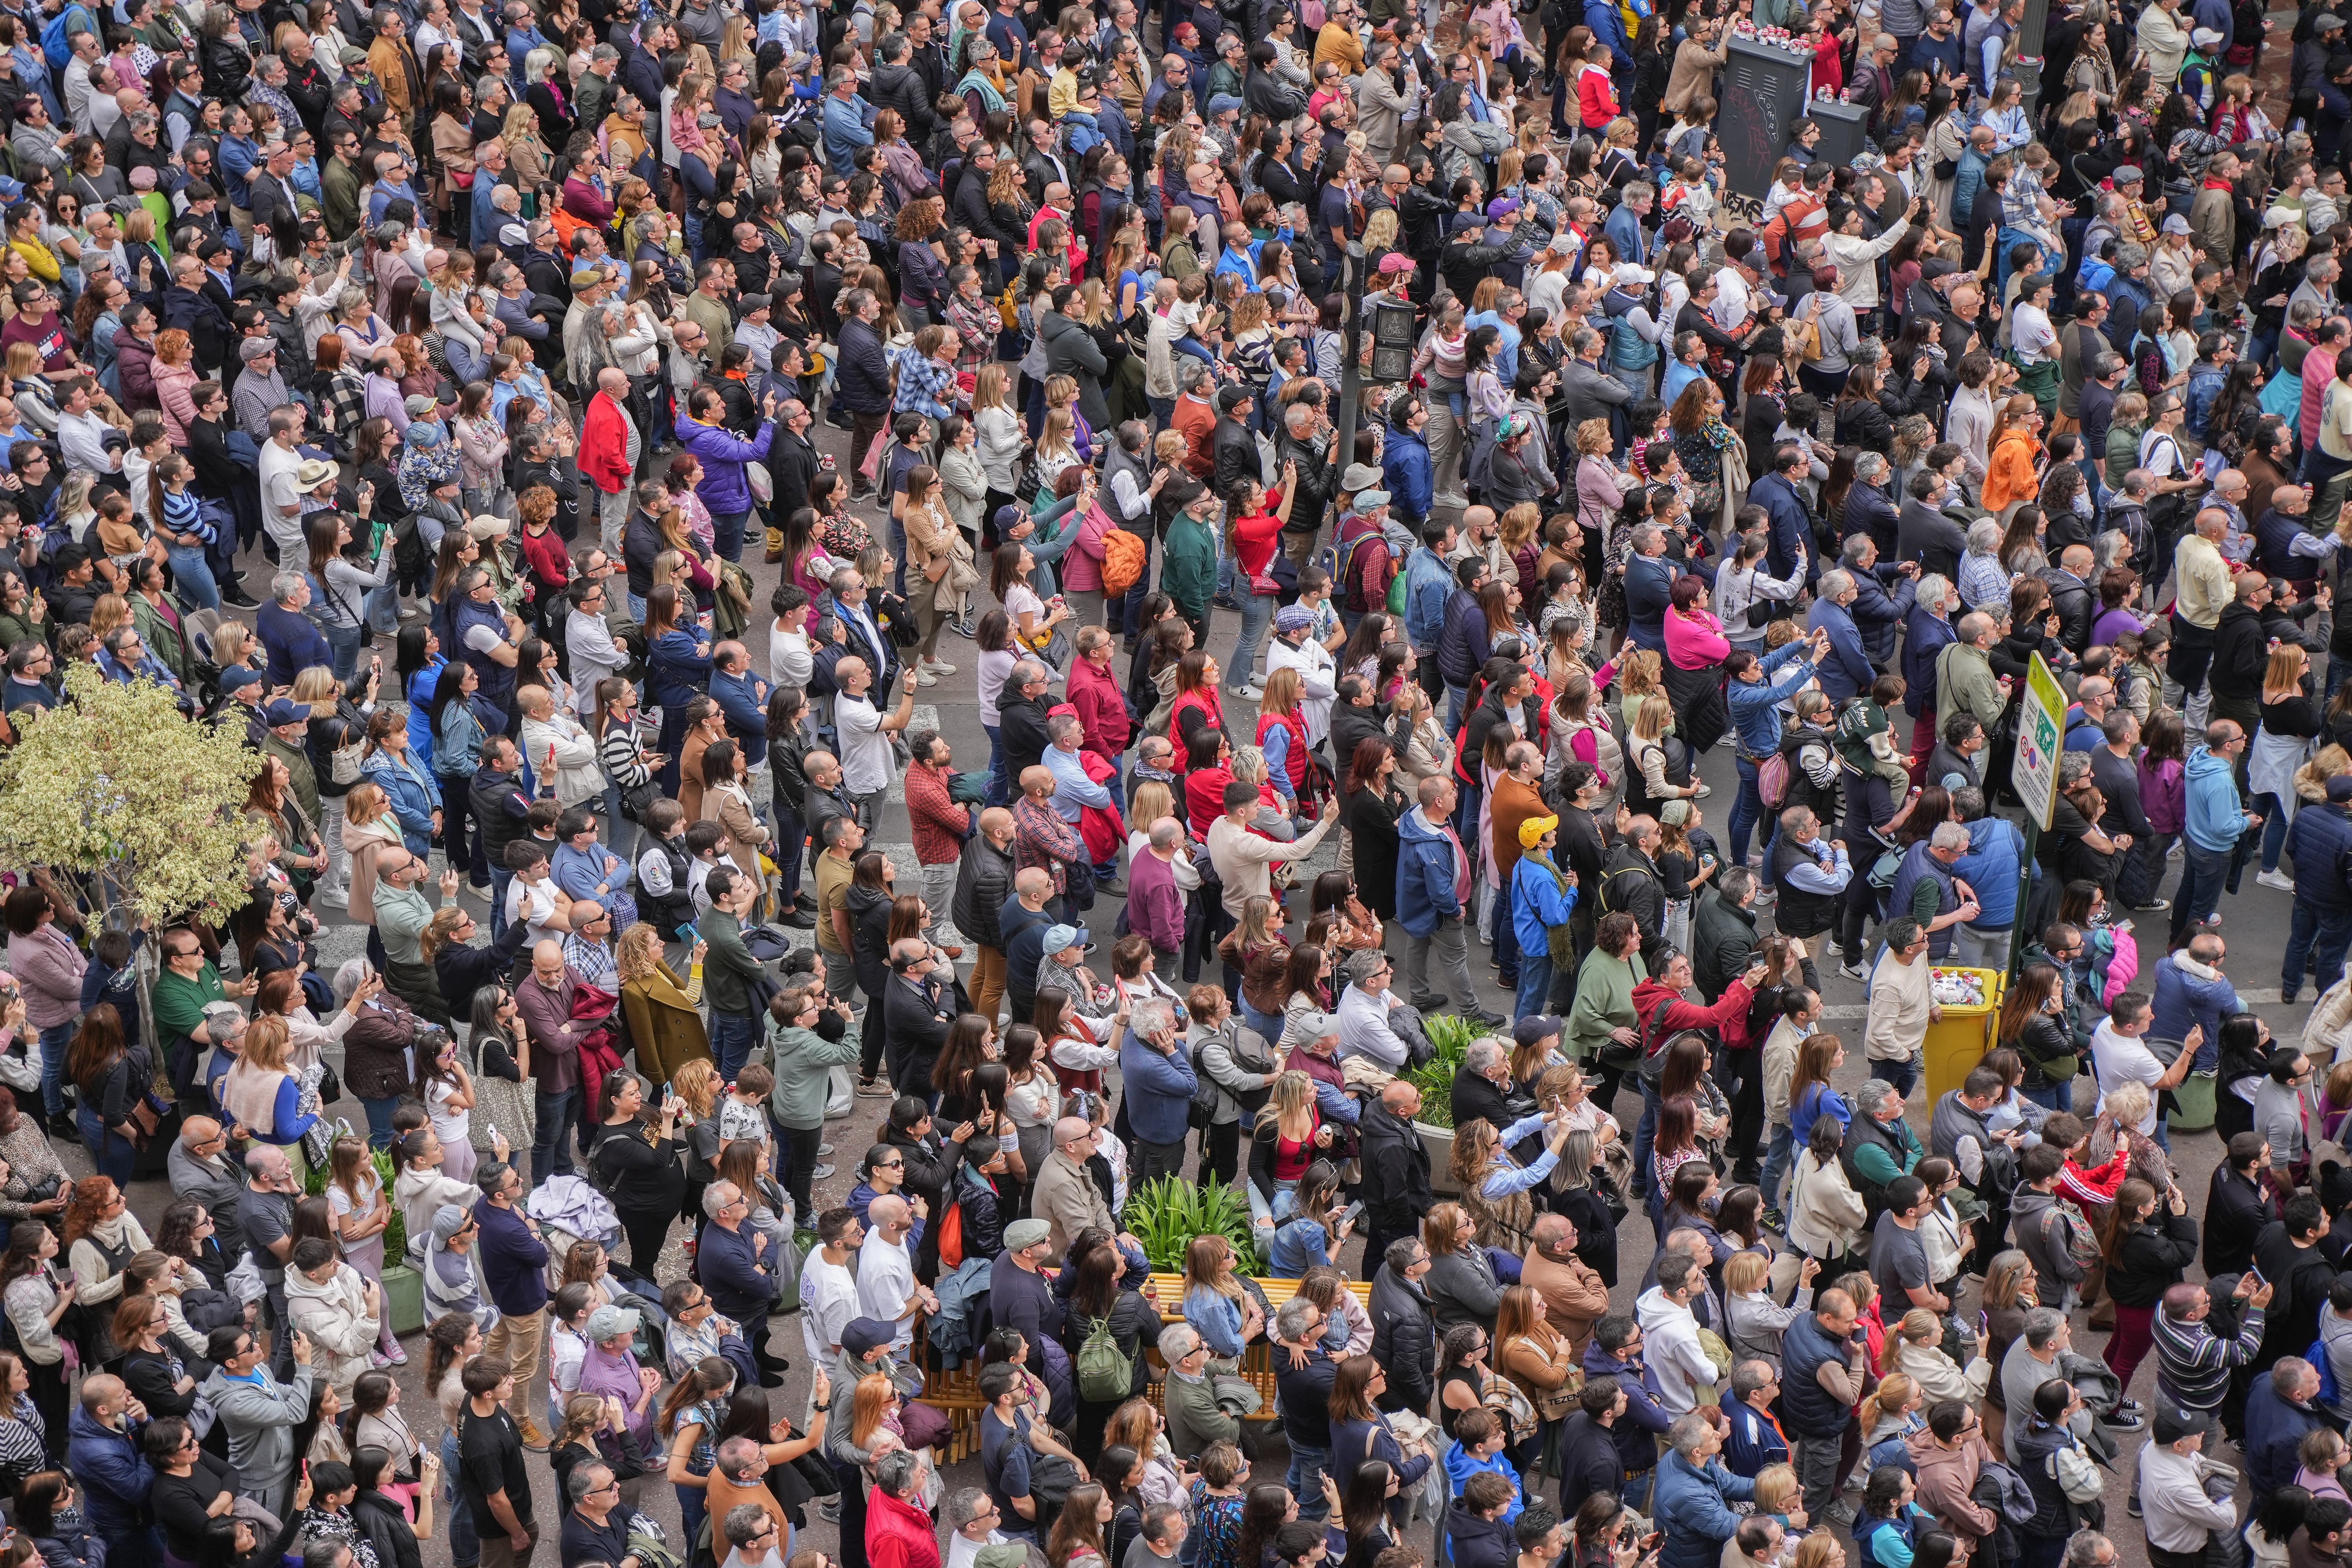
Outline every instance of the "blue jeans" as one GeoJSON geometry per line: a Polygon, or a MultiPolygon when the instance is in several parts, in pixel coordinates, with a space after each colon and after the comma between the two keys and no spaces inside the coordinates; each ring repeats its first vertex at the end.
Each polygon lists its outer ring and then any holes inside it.
{"type": "Polygon", "coordinates": [[[1006,779],[1000,726],[983,723],[982,727],[990,741],[989,778],[986,804],[999,806],[1006,805],[1009,800],[1010,784],[1006,779]]]}
{"type": "Polygon", "coordinates": [[[1898,1061],[1871,1059],[1868,1065],[1869,1077],[1892,1084],[1907,1100],[1917,1084],[1919,1074],[1919,1058],[1916,1056],[1898,1061]]]}
{"type": "Polygon", "coordinates": [[[1787,1122],[1772,1125],[1766,1158],[1761,1173],[1761,1190],[1767,1207],[1780,1207],[1780,1189],[1792,1164],[1793,1146],[1792,1130],[1787,1122]]]}
{"type": "Polygon", "coordinates": [[[359,1097],[368,1122],[370,1145],[373,1150],[389,1149],[394,1142],[394,1118],[400,1102],[400,1096],[378,1099],[359,1097]]]}
{"type": "Polygon", "coordinates": [[[1447,703],[1446,731],[1450,734],[1457,732],[1461,727],[1463,711],[1469,697],[1467,686],[1457,686],[1449,681],[1444,683],[1447,703]]]}
{"type": "Polygon", "coordinates": [[[1541,952],[1520,951],[1515,1006],[1516,1016],[1520,1018],[1543,1014],[1553,976],[1553,966],[1549,949],[1541,952]]]}
{"type": "Polygon", "coordinates": [[[2264,814],[2264,822],[2260,833],[2261,869],[2265,872],[2275,871],[2289,826],[2288,816],[2276,795],[2271,792],[2263,792],[2254,795],[2253,809],[2264,814]]]}
{"type": "Polygon", "coordinates": [[[1738,784],[1728,823],[1728,852],[1732,867],[1745,866],[1752,829],[1761,829],[1759,848],[1769,849],[1772,826],[1760,797],[1758,765],[1745,757],[1734,757],[1738,784]]]}
{"type": "Polygon", "coordinates": [[[2069,1097],[2069,1088],[2057,1084],[2046,1084],[2039,1088],[2020,1086],[2019,1093],[2029,1101],[2053,1111],[2069,1109],[2066,1101],[2069,1097]]]}
{"type": "Polygon", "coordinates": [[[458,1457],[457,1431],[454,1426],[446,1428],[440,1448],[442,1470],[442,1500],[449,1523],[449,1546],[454,1568],[472,1568],[479,1562],[480,1545],[469,1509],[457,1495],[458,1457]]]}
{"type": "Polygon", "coordinates": [[[534,1100],[537,1123],[531,1149],[530,1188],[535,1190],[552,1175],[576,1173],[571,1154],[571,1136],[582,1093],[577,1087],[556,1093],[538,1092],[534,1100]]]}
{"type": "Polygon", "coordinates": [[[135,1149],[128,1140],[106,1127],[96,1111],[86,1104],[77,1110],[77,1121],[83,1142],[89,1152],[98,1173],[112,1179],[119,1187],[126,1187],[131,1174],[135,1158],[135,1149]]]}
{"type": "Polygon", "coordinates": [[[508,890],[512,879],[513,870],[502,866],[493,865],[491,868],[491,906],[490,920],[491,938],[494,942],[502,937],[506,924],[505,909],[508,890]]]}
{"type": "Polygon", "coordinates": [[[1291,1456],[1286,1479],[1293,1494],[1298,1500],[1298,1510],[1301,1521],[1319,1521],[1328,1515],[1328,1509],[1322,1493],[1320,1478],[1328,1467],[1332,1457],[1330,1448],[1317,1448],[1294,1442],[1290,1446],[1291,1456]]]}
{"type": "MultiPolygon", "coordinates": [[[[1655,1197],[1655,1184],[1652,1156],[1662,1100],[1654,1086],[1643,1079],[1637,1082],[1643,1099],[1643,1110],[1637,1124],[1633,1152],[1634,1177],[1643,1198],[1655,1197]]],[[[1657,1205],[1653,1204],[1654,1215],[1657,1205]]]]}
{"type": "Polygon", "coordinates": [[[760,1032],[757,1017],[748,1015],[732,1015],[714,1011],[709,1028],[709,1042],[721,1079],[731,1086],[746,1062],[760,1032]]]}
{"type": "Polygon", "coordinates": [[[77,1025],[69,1023],[41,1029],[37,1037],[43,1052],[42,1095],[45,1112],[52,1118],[64,1110],[63,1075],[67,1057],[77,1030],[77,1025]]]}
{"type": "Polygon", "coordinates": [[[2316,938],[2318,972],[2322,990],[2330,983],[2327,977],[2341,973],[2347,946],[2352,946],[2352,908],[2320,908],[2299,896],[2294,902],[2291,928],[2283,957],[2282,996],[2291,997],[2298,992],[2305,977],[2306,960],[2316,938]]]}
{"type": "Polygon", "coordinates": [[[796,900],[800,888],[803,868],[805,860],[806,826],[799,811],[778,807],[774,812],[775,858],[778,868],[778,889],[779,909],[786,908],[796,900]]]}
{"type": "Polygon", "coordinates": [[[176,586],[182,597],[196,607],[216,611],[221,607],[218,587],[202,547],[166,545],[165,552],[176,586]]]}
{"type": "Polygon", "coordinates": [[[1499,890],[1493,900],[1489,937],[1492,954],[1499,969],[1502,984],[1516,991],[1520,982],[1521,960],[1515,926],[1510,914],[1510,892],[1507,887],[1499,890]]]}
{"type": "Polygon", "coordinates": [[[2215,910],[2229,878],[2235,854],[2235,847],[2217,850],[2205,848],[2192,839],[2184,839],[2184,870],[2174,898],[2170,937],[2175,942],[2215,910]]]}
{"type": "Polygon", "coordinates": [[[1228,688],[1236,690],[1256,684],[1253,673],[1268,625],[1276,604],[1277,595],[1249,594],[1247,580],[1239,581],[1236,589],[1242,607],[1242,628],[1232,663],[1224,674],[1228,688]]]}
{"type": "Polygon", "coordinates": [[[355,673],[358,658],[368,638],[368,633],[363,626],[345,622],[322,626],[321,629],[331,648],[331,668],[338,683],[348,683],[355,673]]]}
{"type": "Polygon", "coordinates": [[[751,514],[748,509],[740,511],[711,512],[715,552],[721,559],[730,563],[739,563],[741,555],[745,526],[751,514]]]}
{"type": "Polygon", "coordinates": [[[625,596],[632,617],[642,624],[646,601],[643,597],[633,593],[626,593],[625,596]]]}

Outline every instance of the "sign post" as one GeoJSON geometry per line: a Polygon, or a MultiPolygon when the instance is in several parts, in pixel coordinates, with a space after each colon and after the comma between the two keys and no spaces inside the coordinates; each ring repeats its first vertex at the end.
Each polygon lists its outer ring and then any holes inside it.
{"type": "MultiPolygon", "coordinates": [[[[2066,694],[2038,651],[2032,656],[2023,697],[2011,782],[2027,815],[2021,882],[2021,911],[2034,864],[2039,836],[2050,827],[2058,789],[2066,704],[2066,694]]],[[[2024,937],[2024,921],[2014,923],[2006,975],[2013,983],[2024,937]]]]}

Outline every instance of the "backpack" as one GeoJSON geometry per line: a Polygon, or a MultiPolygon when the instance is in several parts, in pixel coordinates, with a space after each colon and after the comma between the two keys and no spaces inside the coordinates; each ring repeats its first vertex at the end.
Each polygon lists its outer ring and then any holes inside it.
{"type": "Polygon", "coordinates": [[[1758,790],[1760,802],[1769,810],[1778,811],[1787,799],[1790,780],[1790,765],[1785,752],[1777,751],[1758,764],[1758,790]]]}
{"type": "Polygon", "coordinates": [[[1104,531],[1101,540],[1104,551],[1101,576],[1104,594],[1112,598],[1124,595],[1142,578],[1146,563],[1146,546],[1141,537],[1122,529],[1114,528],[1104,531]]]}
{"type": "Polygon", "coordinates": [[[1338,585],[1342,607],[1360,612],[1373,607],[1360,603],[1360,589],[1352,575],[1354,555],[1359,546],[1367,541],[1382,537],[1379,530],[1370,530],[1350,539],[1336,540],[1318,553],[1314,563],[1324,572],[1328,582],[1338,585]]]}
{"type": "Polygon", "coordinates": [[[1125,1401],[1132,1388],[1133,1363],[1118,1345],[1110,1327],[1110,1319],[1107,1316],[1091,1320],[1088,1332],[1080,1345],[1074,1363],[1078,1398],[1089,1403],[1109,1405],[1125,1401]]]}
{"type": "Polygon", "coordinates": [[[67,29],[71,19],[78,14],[89,31],[98,32],[97,25],[89,11],[79,4],[68,4],[61,8],[58,16],[49,19],[41,28],[40,42],[45,56],[51,68],[61,72],[70,64],[74,57],[67,29]]]}
{"type": "Polygon", "coordinates": [[[2306,1351],[2305,1359],[2319,1373],[2320,1382],[2317,1402],[2322,1405],[2334,1406],[2337,1402],[2341,1391],[2327,1352],[2327,1341],[2323,1337],[2313,1342],[2306,1351]]]}

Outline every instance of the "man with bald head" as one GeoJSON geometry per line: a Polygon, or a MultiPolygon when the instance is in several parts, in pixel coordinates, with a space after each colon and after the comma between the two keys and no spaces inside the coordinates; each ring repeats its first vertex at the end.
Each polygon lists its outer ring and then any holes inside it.
{"type": "MultiPolygon", "coordinates": [[[[1058,921],[1053,910],[1054,888],[1051,874],[1040,868],[1027,867],[1016,870],[1013,879],[1013,896],[999,907],[998,926],[1003,939],[1006,970],[1005,987],[1013,1019],[1026,1019],[1034,1012],[1035,978],[1045,952],[1045,935],[1058,921]]],[[[1016,827],[1015,858],[1018,848],[1016,827]]]]}
{"type": "MultiPolygon", "coordinates": [[[[213,1218],[223,1254],[233,1267],[245,1249],[245,1237],[236,1218],[239,1196],[246,1187],[246,1176],[226,1156],[226,1133],[221,1122],[211,1116],[187,1116],[167,1157],[167,1173],[173,1194],[202,1204],[213,1218]]],[[[66,1201],[63,1194],[32,1208],[36,1215],[61,1212],[66,1201]]]]}
{"type": "Polygon", "coordinates": [[[2107,715],[2115,710],[2116,701],[2113,680],[2102,676],[2087,676],[2079,684],[2076,704],[2067,712],[2063,750],[2088,753],[2105,743],[2103,723],[2107,715]]]}
{"type": "Polygon", "coordinates": [[[1053,1147],[1035,1177],[1031,1207],[1032,1216],[1046,1223],[1052,1258],[1066,1257],[1071,1239],[1091,1225],[1114,1233],[1118,1228],[1101,1190],[1086,1165],[1097,1148],[1095,1127],[1083,1117],[1065,1117],[1056,1121],[1052,1131],[1053,1147]]]}
{"type": "MultiPolygon", "coordinates": [[[[85,1378],[79,1390],[79,1408],[71,1415],[67,1458],[75,1478],[82,1483],[89,1525],[109,1547],[109,1556],[127,1564],[137,1562],[139,1551],[147,1544],[147,1530],[139,1522],[146,1514],[154,1475],[138,1443],[138,1430],[150,1418],[148,1410],[117,1376],[99,1372],[85,1378]]],[[[177,1394],[192,1394],[195,1381],[183,1373],[177,1394]]]]}
{"type": "MultiPolygon", "coordinates": [[[[1051,882],[1057,917],[1072,921],[1093,907],[1095,882],[1086,845],[1075,826],[1064,819],[1053,803],[1057,787],[1054,772],[1041,763],[1025,768],[1019,776],[1020,797],[1011,808],[1014,825],[1013,861],[1024,870],[1035,869],[1046,875],[1051,882]]],[[[1021,972],[1013,971],[1016,984],[1021,972]]]]}
{"type": "Polygon", "coordinates": [[[2266,575],[2293,584],[2297,599],[2309,599],[2335,553],[2345,546],[2336,535],[2311,533],[2305,524],[2310,499],[2301,485],[2280,485],[2272,491],[2252,530],[2254,545],[2253,565],[2266,575]]]}
{"type": "Polygon", "coordinates": [[[2058,639],[2063,646],[2079,657],[2090,645],[2093,626],[2099,610],[2094,552],[2088,545],[2077,543],[2065,546],[2043,577],[2051,594],[2050,610],[2059,617],[2058,639]]]}
{"type": "MultiPolygon", "coordinates": [[[[643,436],[626,408],[630,383],[625,373],[609,365],[596,375],[596,389],[584,414],[576,459],[579,472],[597,493],[602,547],[616,558],[623,552],[624,530],[629,515],[636,466],[643,453],[643,436]]],[[[565,323],[566,348],[572,364],[583,363],[575,322],[583,322],[593,300],[575,285],[574,303],[565,323]]]]}
{"type": "Polygon", "coordinates": [[[588,1026],[572,1023],[572,1010],[583,978],[566,963],[561,943],[551,939],[540,941],[532,950],[530,973],[516,988],[516,1002],[527,1036],[534,1083],[537,1126],[531,1152],[530,1186],[534,1190],[553,1173],[572,1173],[571,1124],[580,1112],[579,1039],[588,1026]]]}
{"type": "Polygon", "coordinates": [[[1403,1077],[1395,1077],[1383,1087],[1377,1104],[1366,1108],[1359,1122],[1367,1226],[1366,1258],[1381,1258],[1393,1241],[1418,1235],[1420,1218],[1435,1202],[1431,1182],[1432,1162],[1413,1123],[1423,1103],[1420,1090],[1403,1077]]]}
{"type": "Polygon", "coordinates": [[[903,1356],[908,1349],[916,1312],[938,1310],[938,1298],[916,1280],[909,1250],[928,1207],[924,1200],[893,1193],[875,1197],[868,1210],[868,1233],[860,1250],[856,1275],[859,1315],[891,1326],[891,1352],[903,1356]]]}

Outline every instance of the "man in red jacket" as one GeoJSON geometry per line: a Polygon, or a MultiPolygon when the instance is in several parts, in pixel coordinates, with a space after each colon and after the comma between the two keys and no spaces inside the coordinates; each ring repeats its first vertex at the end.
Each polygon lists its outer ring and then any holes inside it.
{"type": "Polygon", "coordinates": [[[642,437],[624,405],[629,388],[627,374],[609,366],[597,374],[597,392],[590,400],[583,417],[577,461],[579,472],[598,492],[602,545],[609,555],[619,557],[631,503],[632,480],[642,448],[642,437]]]}
{"type": "MultiPolygon", "coordinates": [[[[1098,755],[1117,769],[1132,736],[1132,727],[1123,690],[1112,670],[1114,642],[1110,633],[1099,626],[1081,629],[1076,639],[1076,658],[1069,670],[1066,687],[1066,698],[1082,723],[1082,749],[1098,755]]],[[[1122,788],[1113,794],[1123,800],[1122,788]]]]}

